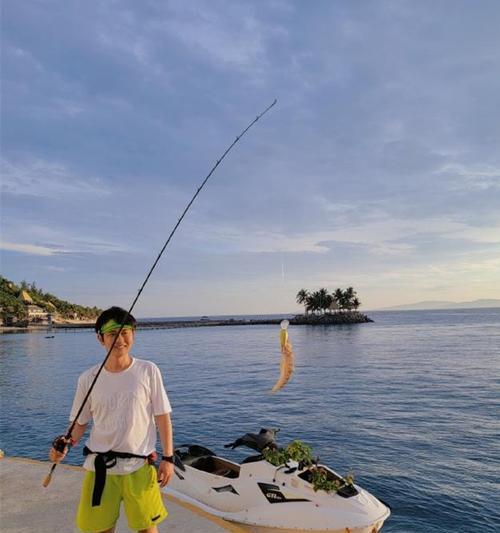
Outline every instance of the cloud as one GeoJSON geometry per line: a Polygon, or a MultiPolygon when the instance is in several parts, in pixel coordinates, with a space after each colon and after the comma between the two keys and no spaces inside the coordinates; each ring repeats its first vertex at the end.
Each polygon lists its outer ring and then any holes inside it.
{"type": "Polygon", "coordinates": [[[3,250],[10,251],[31,255],[48,256],[55,255],[63,252],[63,250],[51,247],[35,245],[31,244],[11,243],[3,241],[0,244],[0,246],[3,250]]]}
{"type": "MultiPolygon", "coordinates": [[[[101,242],[102,243],[78,241],[71,246],[54,244],[46,245],[41,245],[25,243],[13,243],[4,241],[0,243],[0,248],[7,251],[11,251],[30,255],[47,256],[92,254],[93,255],[104,255],[112,253],[130,253],[131,249],[117,244],[101,242]]],[[[51,267],[54,270],[59,267],[51,267]]]]}
{"type": "Polygon", "coordinates": [[[37,197],[58,198],[66,196],[104,194],[110,193],[99,178],[90,178],[84,179],[71,173],[65,165],[56,162],[52,162],[39,159],[13,163],[3,157],[1,161],[2,189],[4,194],[32,196],[37,197]]]}
{"type": "Polygon", "coordinates": [[[305,3],[276,0],[254,4],[238,0],[146,2],[102,0],[91,5],[56,2],[58,9],[49,10],[40,2],[5,3],[2,65],[4,81],[3,132],[3,230],[9,249],[7,266],[15,273],[32,269],[26,279],[48,272],[44,262],[56,268],[71,266],[71,273],[102,291],[95,277],[115,267],[115,252],[129,253],[122,270],[139,268],[148,250],[155,249],[216,157],[260,108],[276,96],[279,103],[222,164],[183,224],[165,268],[175,270],[175,279],[233,280],[235,291],[248,278],[268,288],[281,273],[281,257],[285,257],[287,279],[336,279],[357,282],[394,284],[398,295],[418,287],[427,290],[426,275],[439,276],[427,266],[440,269],[438,287],[457,264],[454,281],[464,287],[476,267],[478,276],[495,275],[494,261],[499,241],[500,161],[498,153],[500,76],[497,6],[491,2],[480,11],[463,3],[453,11],[437,5],[431,18],[427,8],[417,3],[384,1],[373,5],[325,2],[315,10],[305,3]]]}
{"type": "Polygon", "coordinates": [[[500,190],[500,166],[496,166],[484,164],[470,164],[450,163],[445,164],[435,172],[436,178],[443,177],[449,180],[452,190],[477,191],[500,190]]]}
{"type": "MultiPolygon", "coordinates": [[[[476,227],[445,217],[431,217],[419,219],[396,219],[380,212],[373,215],[363,222],[353,223],[344,222],[341,227],[312,231],[301,231],[296,228],[292,234],[279,231],[254,231],[233,226],[216,225],[197,227],[195,231],[196,238],[209,247],[214,244],[224,251],[256,253],[326,253],[340,243],[357,246],[363,246],[368,253],[378,255],[397,255],[409,257],[417,250],[419,236],[438,241],[455,240],[468,244],[500,244],[500,219],[496,225],[489,227],[476,227]]],[[[327,205],[326,210],[336,212],[337,208],[333,205],[327,205]]],[[[347,207],[340,204],[337,210],[343,213],[347,207]]]]}
{"type": "MultiPolygon", "coordinates": [[[[20,239],[16,242],[7,241],[3,239],[0,243],[0,249],[7,251],[37,256],[88,255],[105,255],[117,253],[132,253],[132,248],[128,245],[110,242],[94,238],[91,239],[87,236],[80,236],[67,232],[41,226],[36,226],[32,227],[26,226],[15,235],[20,239]]],[[[55,264],[52,269],[58,268],[55,264]]]]}
{"type": "Polygon", "coordinates": [[[62,267],[50,265],[49,265],[45,268],[49,271],[54,272],[59,272],[59,273],[67,271],[66,270],[66,269],[62,267]]]}
{"type": "MultiPolygon", "coordinates": [[[[29,255],[40,256],[75,255],[87,254],[100,255],[115,253],[129,252],[131,250],[116,244],[106,243],[92,243],[78,242],[71,246],[59,245],[55,244],[51,245],[41,245],[25,243],[14,243],[3,241],[0,244],[0,249],[7,251],[16,252],[29,255]]],[[[55,270],[60,267],[53,266],[50,270],[55,270]]]]}
{"type": "Polygon", "coordinates": [[[184,44],[191,53],[204,55],[216,65],[235,67],[242,69],[262,69],[266,61],[266,50],[263,42],[264,38],[265,26],[254,15],[251,8],[243,5],[227,4],[224,9],[217,10],[213,8],[213,4],[208,4],[204,2],[177,3],[172,4],[172,10],[175,16],[159,23],[176,38],[184,44]]]}

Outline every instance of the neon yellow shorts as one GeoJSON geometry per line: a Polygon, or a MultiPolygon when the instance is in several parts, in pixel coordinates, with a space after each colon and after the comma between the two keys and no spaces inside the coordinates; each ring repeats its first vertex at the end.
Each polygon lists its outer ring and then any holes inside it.
{"type": "Polygon", "coordinates": [[[121,501],[123,501],[129,527],[134,530],[146,529],[159,523],[167,517],[168,513],[163,503],[157,480],[156,468],[148,464],[146,464],[138,470],[130,474],[120,475],[107,475],[100,506],[92,507],[92,496],[95,476],[95,472],[87,471],[84,477],[79,505],[76,518],[76,522],[79,529],[85,532],[101,532],[113,527],[118,520],[121,501]]]}

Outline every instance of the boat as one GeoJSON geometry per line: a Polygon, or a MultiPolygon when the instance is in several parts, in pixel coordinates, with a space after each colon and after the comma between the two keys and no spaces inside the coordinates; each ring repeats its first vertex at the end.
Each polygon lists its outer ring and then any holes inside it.
{"type": "Polygon", "coordinates": [[[174,455],[174,475],[163,491],[210,514],[226,520],[245,525],[245,530],[257,533],[295,533],[302,531],[321,533],[378,533],[390,514],[389,506],[376,498],[363,488],[344,478],[324,464],[289,460],[284,464],[276,466],[264,458],[264,451],[272,449],[279,450],[275,440],[276,430],[263,429],[257,434],[248,433],[225,447],[246,446],[260,453],[246,457],[240,464],[218,455],[202,445],[186,444],[176,448],[174,455]],[[313,480],[315,472],[321,472],[324,478],[336,483],[337,491],[315,490],[313,480]]]}

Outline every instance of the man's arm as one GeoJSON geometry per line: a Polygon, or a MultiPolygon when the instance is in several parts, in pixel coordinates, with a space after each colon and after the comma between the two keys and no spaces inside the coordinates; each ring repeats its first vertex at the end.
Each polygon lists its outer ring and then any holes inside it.
{"type": "MultiPolygon", "coordinates": [[[[168,456],[172,456],[174,452],[173,447],[173,433],[170,415],[169,413],[155,416],[155,419],[163,451],[163,455],[168,456]]],[[[174,473],[174,467],[172,463],[165,461],[161,461],[158,471],[158,478],[161,487],[167,485],[174,473]]]]}
{"type": "Polygon", "coordinates": [[[76,445],[84,434],[87,428],[88,424],[84,424],[82,425],[78,423],[76,423],[72,431],[71,437],[74,442],[74,445],[76,445]]]}
{"type": "MultiPolygon", "coordinates": [[[[72,442],[72,445],[76,445],[81,438],[84,434],[87,428],[88,424],[82,424],[76,423],[72,431],[71,436],[71,441],[67,441],[67,443],[72,442]]],[[[64,452],[58,452],[53,446],[49,452],[49,458],[51,462],[59,463],[63,460],[67,453],[69,447],[65,446],[64,452]]]]}

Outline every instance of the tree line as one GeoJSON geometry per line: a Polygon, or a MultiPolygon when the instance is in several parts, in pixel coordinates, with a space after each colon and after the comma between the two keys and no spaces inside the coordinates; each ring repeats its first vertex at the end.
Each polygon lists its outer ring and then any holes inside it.
{"type": "Polygon", "coordinates": [[[357,296],[357,294],[353,287],[349,287],[345,290],[338,288],[331,293],[325,288],[321,288],[315,291],[311,292],[307,289],[300,289],[295,297],[298,304],[304,305],[306,315],[310,313],[315,314],[328,314],[334,312],[339,312],[356,310],[360,307],[361,303],[357,296]]]}
{"type": "Polygon", "coordinates": [[[0,275],[0,313],[4,319],[13,315],[19,320],[25,320],[28,318],[27,305],[21,300],[21,294],[25,290],[35,304],[49,313],[53,313],[65,318],[93,319],[100,314],[101,310],[96,307],[89,307],[71,303],[67,301],[63,300],[48,292],[45,292],[36,286],[35,282],[28,283],[24,280],[18,285],[0,275]]]}

